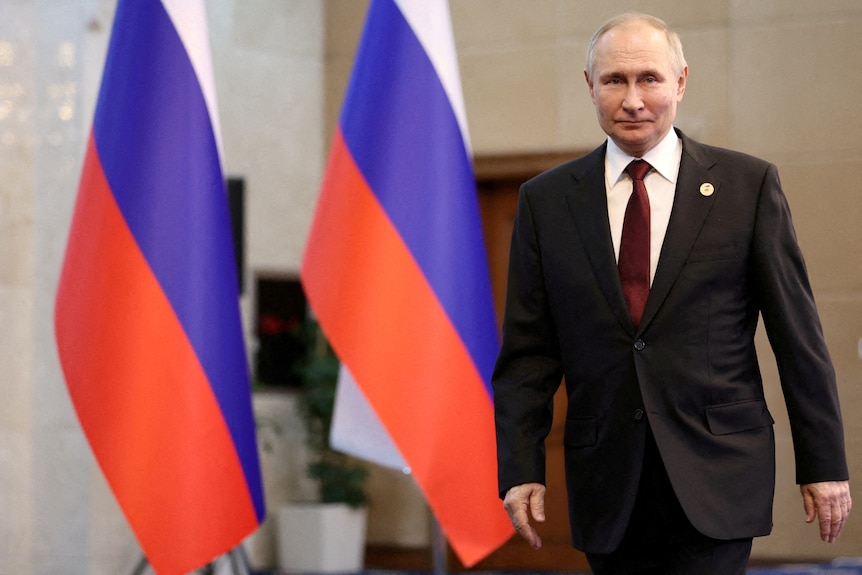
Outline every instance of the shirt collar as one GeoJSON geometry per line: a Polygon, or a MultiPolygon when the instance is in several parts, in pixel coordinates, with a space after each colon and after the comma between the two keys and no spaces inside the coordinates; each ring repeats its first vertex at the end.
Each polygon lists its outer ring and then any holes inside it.
{"type": "Polygon", "coordinates": [[[622,151],[611,138],[608,138],[605,165],[607,179],[612,185],[619,181],[625,169],[632,160],[639,159],[647,160],[653,168],[657,172],[672,184],[676,183],[680,164],[682,143],[675,130],[671,128],[667,135],[641,158],[635,158],[622,151]]]}

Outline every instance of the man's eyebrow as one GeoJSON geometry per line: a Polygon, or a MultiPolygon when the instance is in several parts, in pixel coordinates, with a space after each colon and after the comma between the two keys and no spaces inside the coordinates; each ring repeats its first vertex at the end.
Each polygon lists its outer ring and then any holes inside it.
{"type": "Polygon", "coordinates": [[[648,70],[641,71],[638,76],[653,76],[659,78],[663,78],[664,74],[658,70],[656,69],[646,69],[648,70]]]}
{"type": "MultiPolygon", "coordinates": [[[[637,72],[637,77],[645,77],[650,76],[659,78],[663,78],[666,76],[662,72],[654,68],[648,68],[637,72]]],[[[620,70],[612,70],[600,74],[599,79],[623,78],[629,75],[625,72],[620,70]]]]}
{"type": "Polygon", "coordinates": [[[600,74],[599,78],[602,79],[618,78],[625,77],[624,73],[620,71],[608,71],[600,74]]]}

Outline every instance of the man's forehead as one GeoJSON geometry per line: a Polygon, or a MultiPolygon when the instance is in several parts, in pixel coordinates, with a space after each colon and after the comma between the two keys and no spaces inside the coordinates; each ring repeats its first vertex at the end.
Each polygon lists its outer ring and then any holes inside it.
{"type": "Polygon", "coordinates": [[[622,72],[647,72],[651,70],[655,72],[672,67],[670,49],[665,36],[660,31],[645,25],[634,30],[631,26],[614,28],[606,33],[597,44],[595,53],[596,71],[602,74],[622,72]]]}
{"type": "Polygon", "coordinates": [[[614,28],[606,32],[598,41],[596,46],[598,51],[616,50],[631,51],[648,50],[668,52],[670,48],[665,35],[659,30],[644,24],[640,25],[632,24],[614,28]]]}
{"type": "Polygon", "coordinates": [[[662,30],[642,21],[625,22],[607,30],[598,40],[599,43],[605,42],[609,40],[615,40],[624,39],[644,41],[662,40],[666,39],[666,33],[662,30]]]}

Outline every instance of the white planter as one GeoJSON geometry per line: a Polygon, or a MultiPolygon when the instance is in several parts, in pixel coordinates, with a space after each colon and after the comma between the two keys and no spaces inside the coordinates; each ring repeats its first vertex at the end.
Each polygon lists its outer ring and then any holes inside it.
{"type": "Polygon", "coordinates": [[[344,504],[310,504],[285,504],[279,508],[277,518],[277,529],[279,564],[280,569],[288,573],[356,573],[363,570],[366,532],[367,508],[356,509],[344,504]]]}

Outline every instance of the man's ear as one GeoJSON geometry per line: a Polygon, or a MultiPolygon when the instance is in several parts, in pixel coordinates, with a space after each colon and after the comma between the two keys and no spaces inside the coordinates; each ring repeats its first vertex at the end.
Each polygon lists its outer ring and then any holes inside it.
{"type": "Polygon", "coordinates": [[[685,66],[682,71],[678,79],[677,102],[681,101],[683,98],[686,86],[688,73],[688,68],[689,67],[685,66]]]}
{"type": "Polygon", "coordinates": [[[589,76],[589,72],[585,68],[584,73],[584,75],[586,82],[588,86],[591,99],[595,105],[595,103],[594,86],[589,76]]]}

